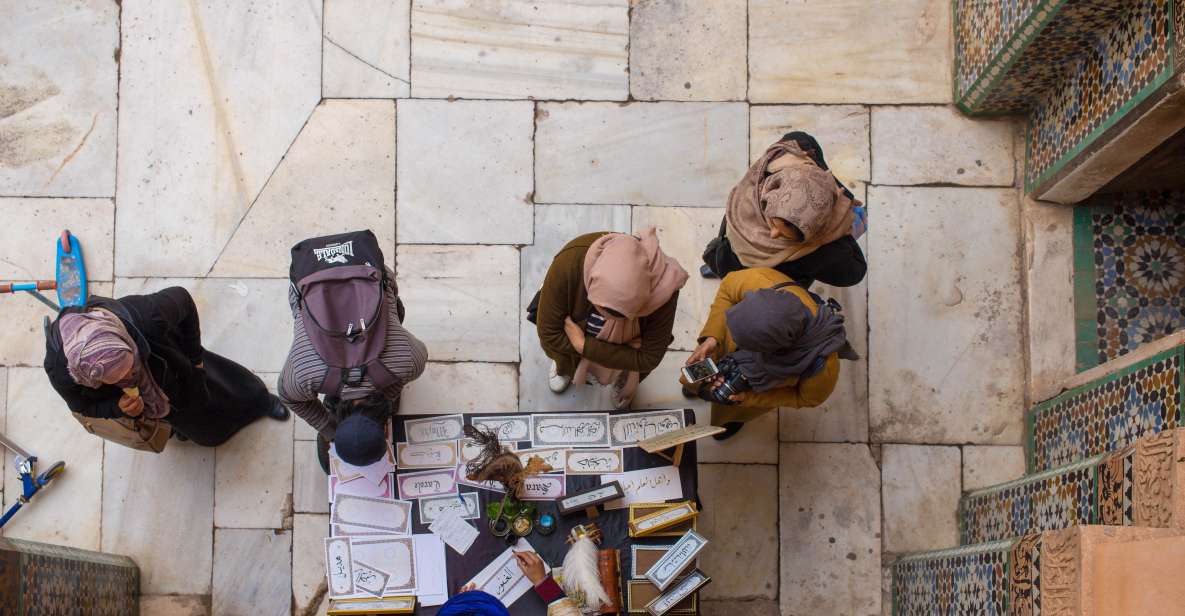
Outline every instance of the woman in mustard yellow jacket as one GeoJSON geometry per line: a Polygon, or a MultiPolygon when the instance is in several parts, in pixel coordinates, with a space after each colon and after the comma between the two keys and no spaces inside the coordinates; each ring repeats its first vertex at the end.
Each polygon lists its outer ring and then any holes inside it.
{"type": "Polygon", "coordinates": [[[824,402],[834,389],[840,372],[839,359],[857,359],[847,341],[838,304],[831,302],[824,303],[784,274],[771,268],[752,268],[732,272],[724,277],[699,336],[699,345],[687,361],[688,366],[711,356],[721,370],[718,375],[694,384],[684,382],[686,393],[712,401],[712,424],[725,427],[727,431],[715,436],[720,440],[731,437],[747,422],[777,407],[814,407],[824,402]]]}

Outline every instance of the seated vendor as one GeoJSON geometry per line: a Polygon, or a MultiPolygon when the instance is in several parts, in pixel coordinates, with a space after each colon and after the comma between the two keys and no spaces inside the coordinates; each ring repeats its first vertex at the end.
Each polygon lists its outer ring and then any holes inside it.
{"type": "MultiPolygon", "coordinates": [[[[548,606],[548,616],[580,616],[581,612],[572,600],[567,598],[557,582],[547,573],[543,560],[534,552],[514,552],[516,562],[533,586],[536,593],[548,606]]],[[[462,588],[460,593],[449,600],[437,611],[438,616],[509,616],[509,611],[497,598],[485,592],[474,589],[474,584],[469,584],[462,588]]]]}
{"type": "Polygon", "coordinates": [[[716,439],[723,440],[737,433],[745,423],[777,407],[813,407],[822,404],[833,391],[839,376],[839,359],[858,359],[847,340],[838,304],[823,301],[781,272],[771,268],[752,268],[733,272],[725,276],[710,309],[710,314],[699,336],[699,345],[685,363],[690,365],[711,357],[715,362],[719,372],[696,383],[683,382],[685,394],[712,401],[711,424],[726,428],[716,439]]]}

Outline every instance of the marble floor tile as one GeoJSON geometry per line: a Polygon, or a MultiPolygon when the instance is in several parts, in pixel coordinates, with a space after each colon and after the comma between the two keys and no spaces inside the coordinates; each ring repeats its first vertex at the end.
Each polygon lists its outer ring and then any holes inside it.
{"type": "Polygon", "coordinates": [[[399,102],[399,154],[397,208],[399,243],[460,244],[529,244],[532,237],[532,218],[534,105],[527,101],[470,101],[408,100],[399,102]]]}
{"type": "Polygon", "coordinates": [[[405,0],[327,0],[324,5],[324,65],[322,71],[322,95],[327,98],[390,98],[410,96],[410,4],[405,0]]]}
{"type": "Polygon", "coordinates": [[[884,551],[897,554],[940,549],[957,545],[959,541],[958,509],[961,492],[961,459],[958,447],[924,446],[887,444],[882,447],[882,489],[884,524],[884,551]]]}
{"type": "Polygon", "coordinates": [[[866,444],[781,444],[779,474],[781,574],[780,598],[782,614],[792,615],[825,614],[875,614],[881,611],[880,567],[881,563],[881,537],[880,472],[866,444]]]}
{"type": "MultiPolygon", "coordinates": [[[[521,248],[520,267],[520,306],[526,307],[540,289],[555,255],[571,240],[583,234],[601,231],[631,232],[631,207],[618,205],[536,205],[534,219],[534,244],[521,248]]],[[[520,329],[519,409],[524,411],[545,410],[577,410],[583,408],[611,408],[609,396],[599,388],[576,386],[571,387],[562,395],[553,394],[548,388],[547,377],[550,361],[541,348],[536,327],[525,320],[524,314],[520,329]]]]}
{"type": "Polygon", "coordinates": [[[158,2],[132,3],[122,7],[120,80],[119,165],[117,180],[117,273],[122,276],[186,276],[205,275],[320,100],[321,42],[321,3],[266,0],[250,3],[221,0],[207,3],[158,2]]]}
{"type": "Polygon", "coordinates": [[[1018,444],[1021,438],[1024,397],[1024,371],[1022,362],[1021,303],[1016,281],[1020,280],[1018,246],[1019,220],[1016,190],[1005,189],[872,187],[868,198],[878,206],[870,208],[869,259],[869,306],[870,338],[869,359],[871,439],[878,442],[1018,444]]]}
{"type": "Polygon", "coordinates": [[[288,421],[280,422],[265,417],[245,427],[225,444],[216,449],[214,525],[219,528],[255,528],[274,529],[283,527],[284,518],[291,514],[293,503],[293,424],[298,418],[292,416],[288,421]]]}
{"type": "MultiPolygon", "coordinates": [[[[718,441],[712,438],[705,438],[697,441],[697,454],[700,463],[766,464],[775,466],[778,462],[778,429],[779,415],[792,412],[792,409],[776,409],[748,422],[739,433],[724,441],[718,441]]],[[[700,425],[711,424],[710,404],[697,399],[693,400],[684,399],[682,407],[695,409],[696,415],[696,423],[700,425]]]]}
{"type": "Polygon", "coordinates": [[[697,2],[670,2],[663,0],[640,0],[632,3],[630,23],[630,88],[633,98],[640,100],[712,101],[743,100],[746,94],[747,66],[747,0],[701,0],[697,2]]]}
{"type": "Polygon", "coordinates": [[[429,362],[424,374],[418,379],[404,387],[401,397],[399,414],[432,414],[490,412],[515,412],[518,408],[518,369],[513,363],[491,363],[461,362],[453,363],[429,362]]]}
{"type": "MultiPolygon", "coordinates": [[[[321,468],[317,459],[315,440],[296,440],[293,445],[293,485],[292,489],[293,499],[293,512],[300,513],[329,514],[327,474],[321,468]]],[[[301,419],[294,417],[294,421],[305,423],[301,419]]]]}
{"type": "MultiPolygon", "coordinates": [[[[15,366],[35,366],[40,367],[43,363],[46,351],[43,319],[48,318],[52,321],[56,316],[49,308],[27,294],[21,293],[13,295],[0,297],[0,321],[6,326],[0,329],[0,365],[15,366]]],[[[90,295],[112,296],[112,282],[93,282],[88,284],[90,295]]],[[[57,301],[56,293],[50,292],[45,295],[53,301],[57,301]]]]}
{"type": "Polygon", "coordinates": [[[803,131],[815,137],[823,151],[825,159],[834,175],[857,195],[861,194],[861,187],[871,179],[870,112],[868,107],[859,105],[785,105],[781,106],[756,106],[750,109],[750,162],[755,161],[775,142],[788,132],[803,131]]]}
{"type": "Polygon", "coordinates": [[[1026,466],[1024,446],[979,446],[969,445],[962,448],[962,490],[966,492],[1004,483],[1017,479],[1024,475],[1026,466]]]}
{"type": "Polygon", "coordinates": [[[688,399],[682,396],[679,380],[681,374],[680,370],[684,366],[689,353],[682,351],[668,351],[656,369],[644,380],[640,383],[633,402],[633,409],[657,409],[690,408],[696,411],[697,423],[709,423],[708,403],[698,399],[688,399]]]}
{"type": "Polygon", "coordinates": [[[328,536],[329,526],[329,515],[318,515],[296,514],[294,518],[292,536],[292,569],[291,574],[295,613],[303,615],[313,601],[327,596],[324,538],[328,536]]]}
{"type": "Polygon", "coordinates": [[[141,595],[139,616],[210,616],[211,604],[209,595],[141,595]]]}
{"type": "Polygon", "coordinates": [[[706,572],[710,570],[713,581],[701,594],[701,599],[776,599],[778,592],[778,468],[771,465],[699,464],[700,497],[704,508],[697,521],[698,530],[712,541],[700,556],[700,568],[706,572]]]}
{"type": "MultiPolygon", "coordinates": [[[[814,408],[782,409],[779,436],[782,441],[838,442],[867,442],[869,429],[868,364],[868,278],[853,287],[842,288],[819,284],[813,286],[811,290],[824,298],[836,299],[843,308],[847,338],[861,358],[855,361],[841,361],[840,375],[834,391],[824,404],[814,408]]],[[[858,241],[867,256],[868,238],[867,234],[858,241]]]]}
{"type": "Polygon", "coordinates": [[[877,107],[872,110],[871,139],[873,154],[872,179],[878,185],[952,184],[974,186],[1013,186],[1017,159],[1012,148],[1019,123],[1011,119],[989,120],[968,117],[952,106],[910,106],[906,107],[877,107]]]}
{"type": "MultiPolygon", "coordinates": [[[[56,247],[60,233],[67,229],[78,238],[81,245],[88,280],[107,281],[112,279],[114,220],[114,203],[109,199],[76,199],[0,198],[0,218],[6,222],[0,229],[0,245],[5,247],[4,258],[0,260],[0,281],[51,280],[55,278],[56,247]]],[[[50,293],[51,299],[56,300],[56,293],[50,293]]]]}
{"type": "Polygon", "coordinates": [[[661,248],[667,255],[676,259],[689,275],[687,282],[680,292],[673,332],[674,340],[670,345],[672,349],[691,351],[698,346],[698,335],[707,318],[710,306],[719,286],[719,279],[705,279],[699,274],[704,248],[711,239],[717,237],[721,221],[724,215],[723,208],[694,208],[648,207],[639,206],[633,209],[633,234],[639,234],[647,228],[653,226],[657,228],[661,248]]]}
{"type": "Polygon", "coordinates": [[[942,103],[951,100],[951,5],[944,0],[900,0],[877,3],[874,16],[866,0],[839,0],[823,3],[788,3],[781,0],[750,0],[749,9],[749,98],[751,102],[846,103],[942,103]]]}
{"type": "Polygon", "coordinates": [[[748,133],[748,109],[743,103],[635,103],[624,105],[608,103],[540,103],[536,123],[536,201],[546,203],[589,203],[676,206],[700,206],[723,207],[729,192],[747,169],[747,148],[742,136],[748,133]]]}
{"type": "MultiPolygon", "coordinates": [[[[42,368],[8,368],[6,436],[39,459],[38,470],[43,471],[58,460],[66,462],[66,469],[48,488],[36,495],[4,528],[4,536],[93,550],[100,550],[100,525],[102,506],[103,440],[89,434],[71,415],[67,407],[49,383],[42,368]]],[[[8,460],[4,482],[5,507],[11,506],[22,492],[18,476],[8,460]]]]}
{"type": "Polygon", "coordinates": [[[449,97],[491,99],[503,98],[625,100],[629,93],[628,78],[629,17],[627,0],[489,0],[478,4],[464,0],[412,0],[412,92],[416,98],[442,98],[449,97]]]}
{"type": "Polygon", "coordinates": [[[212,616],[237,616],[248,614],[255,616],[287,616],[291,613],[292,593],[291,561],[292,532],[263,529],[230,529],[218,528],[215,533],[212,616]]]}
{"type": "Polygon", "coordinates": [[[291,247],[303,239],[366,228],[374,232],[389,266],[394,265],[395,219],[394,204],[395,182],[395,106],[391,101],[327,100],[316,107],[304,128],[227,244],[210,275],[222,277],[263,277],[286,278],[289,273],[291,247]],[[300,224],[283,224],[297,220],[300,224]]]}
{"type": "Polygon", "coordinates": [[[1026,252],[1023,266],[1026,286],[1029,336],[1027,345],[1032,403],[1046,400],[1060,393],[1064,383],[1076,373],[1076,335],[1073,280],[1074,272],[1073,207],[1022,198],[1022,218],[1025,232],[1026,252]]]}
{"type": "Polygon", "coordinates": [[[116,296],[150,293],[174,286],[186,287],[193,298],[200,316],[203,346],[207,349],[227,357],[254,371],[278,373],[283,367],[292,339],[292,316],[287,300],[289,284],[288,279],[229,279],[207,278],[198,279],[118,278],[115,285],[116,296]]]}
{"type": "Polygon", "coordinates": [[[212,570],[215,450],[173,440],[162,453],[141,452],[110,442],[104,442],[102,490],[102,551],[130,556],[140,567],[141,592],[149,594],[207,595],[211,592],[210,583],[212,570]]]}
{"type": "Polygon", "coordinates": [[[519,360],[517,345],[519,322],[523,317],[519,309],[519,255],[517,249],[507,246],[399,246],[397,261],[399,265],[397,275],[401,298],[407,309],[406,327],[427,345],[430,359],[437,361],[515,362],[519,360]]]}
{"type": "Polygon", "coordinates": [[[315,440],[317,434],[310,424],[297,417],[294,417],[294,441],[308,441],[315,440]]]}
{"type": "Polygon", "coordinates": [[[0,58],[4,58],[4,87],[0,92],[0,196],[111,197],[115,194],[116,122],[120,15],[118,4],[103,0],[15,0],[5,3],[4,19],[0,21],[0,58]]]}
{"type": "Polygon", "coordinates": [[[757,599],[740,601],[734,600],[715,600],[708,599],[699,601],[699,609],[701,616],[779,616],[779,606],[777,600],[757,599]]]}

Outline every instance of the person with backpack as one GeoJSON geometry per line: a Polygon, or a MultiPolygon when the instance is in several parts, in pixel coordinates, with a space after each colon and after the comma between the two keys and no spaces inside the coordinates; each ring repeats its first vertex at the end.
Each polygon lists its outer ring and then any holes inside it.
{"type": "Polygon", "coordinates": [[[703,254],[704,263],[700,271],[705,278],[718,278],[743,268],[766,267],[776,269],[808,289],[815,280],[838,287],[854,286],[864,279],[867,269],[866,259],[856,240],[866,231],[867,219],[865,207],[830,171],[818,142],[806,132],[788,132],[753,164],[730,194],[718,236],[710,241],[703,254]]]}
{"type": "Polygon", "coordinates": [[[535,323],[543,350],[551,360],[548,385],[554,393],[563,393],[572,382],[611,386],[614,407],[621,409],[628,408],[639,382],[658,366],[671,342],[679,291],[688,279],[686,271],[659,247],[656,231],[652,226],[637,237],[628,234],[600,232],[579,236],[565,245],[553,260],[537,298],[528,309],[528,319],[535,323]]]}
{"type": "Polygon", "coordinates": [[[804,408],[818,406],[830,396],[838,380],[841,359],[859,359],[847,341],[840,306],[833,300],[825,301],[779,271],[771,268],[751,268],[729,273],[722,281],[699,336],[699,345],[686,361],[688,367],[711,358],[714,364],[702,380],[691,384],[683,375],[684,394],[711,402],[711,424],[727,429],[713,438],[724,440],[736,434],[744,424],[778,407],[804,408]]]}
{"type": "Polygon", "coordinates": [[[169,429],[200,446],[214,447],[225,442],[246,425],[265,416],[282,421],[290,415],[260,379],[247,368],[202,348],[198,310],[185,288],[173,287],[147,295],[134,295],[116,299],[92,296],[84,307],[67,307],[48,328],[44,368],[51,384],[88,431],[132,447],[159,452],[165,445],[169,429]],[[149,432],[165,436],[165,442],[140,442],[136,432],[149,424],[164,428],[164,433],[155,428],[149,432]],[[118,438],[120,426],[127,428],[127,442],[118,438]]]}
{"type": "Polygon", "coordinates": [[[328,454],[330,443],[334,443],[337,455],[346,463],[365,467],[381,459],[390,446],[385,423],[396,411],[403,386],[422,375],[428,356],[426,346],[401,325],[404,315],[392,272],[384,266],[384,256],[373,233],[368,230],[303,240],[292,248],[289,300],[294,319],[294,336],[291,349],[279,378],[278,389],[282,403],[318,431],[317,458],[323,470],[329,473],[328,454]]]}

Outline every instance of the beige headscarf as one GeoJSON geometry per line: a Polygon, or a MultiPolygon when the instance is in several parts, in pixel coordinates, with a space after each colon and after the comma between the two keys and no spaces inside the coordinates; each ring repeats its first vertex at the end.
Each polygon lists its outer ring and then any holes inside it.
{"type": "Polygon", "coordinates": [[[747,267],[771,267],[806,256],[825,244],[840,238],[851,230],[856,202],[846,196],[830,171],[819,168],[795,142],[787,140],[775,143],[750,168],[731,192],[726,210],[727,236],[738,259],[747,267]],[[770,237],[770,218],[780,218],[796,226],[804,236],[802,241],[770,237]]]}
{"type": "MultiPolygon", "coordinates": [[[[674,259],[664,254],[660,248],[655,227],[649,227],[638,238],[622,233],[609,233],[593,242],[585,257],[583,271],[588,300],[594,305],[611,309],[626,317],[622,319],[603,314],[606,322],[596,339],[616,344],[628,344],[638,349],[641,343],[640,317],[648,316],[664,305],[687,282],[688,274],[674,259]]],[[[613,384],[622,374],[622,370],[612,369],[582,358],[572,379],[578,384],[587,382],[589,372],[602,384],[613,384]]],[[[640,373],[629,371],[621,394],[624,399],[631,398],[640,379],[640,373]]]]}

